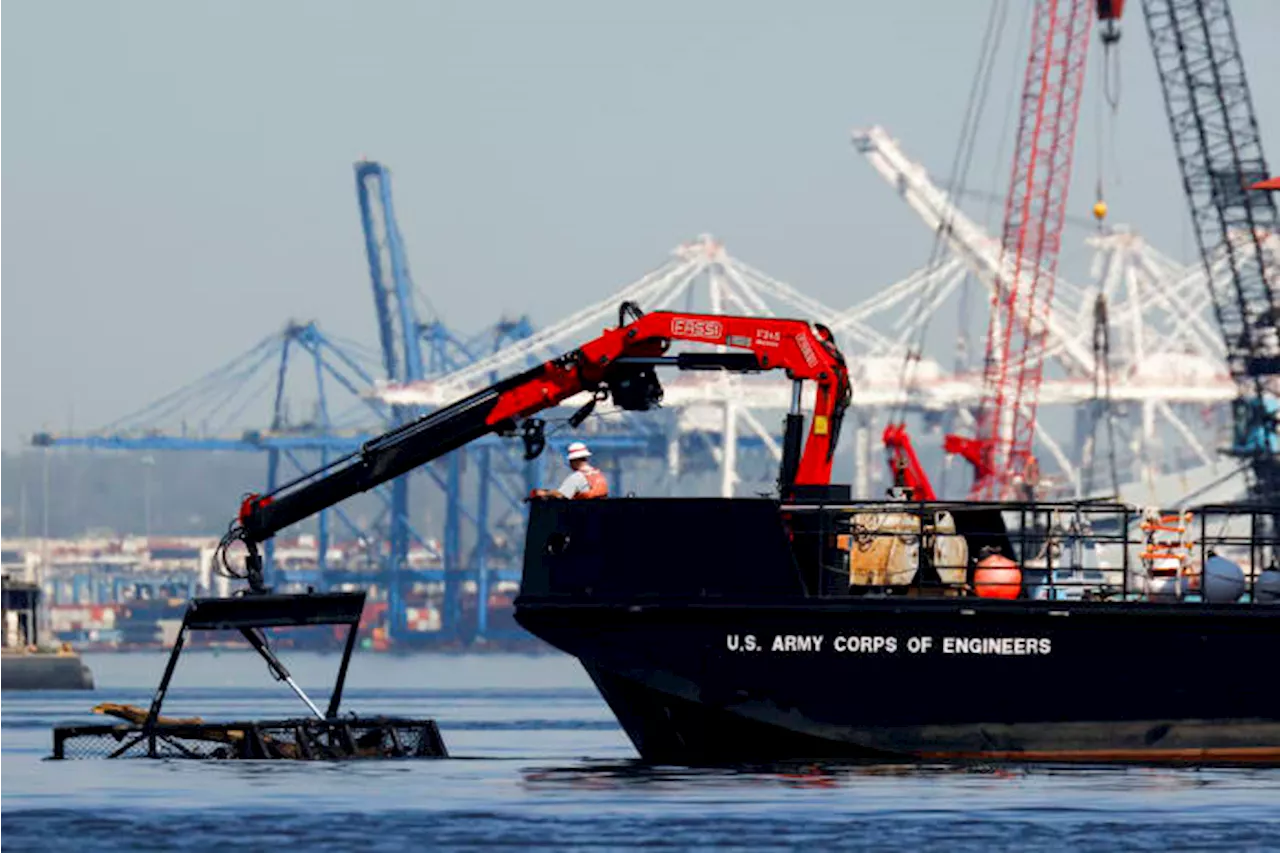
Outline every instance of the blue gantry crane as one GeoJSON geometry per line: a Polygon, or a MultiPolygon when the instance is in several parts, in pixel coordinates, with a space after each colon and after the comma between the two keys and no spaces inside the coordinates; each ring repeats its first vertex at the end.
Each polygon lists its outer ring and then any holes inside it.
{"type": "MultiPolygon", "coordinates": [[[[292,322],[210,373],[88,435],[35,435],[34,445],[124,451],[224,451],[266,453],[268,492],[355,451],[372,436],[421,414],[416,406],[386,406],[372,392],[377,378],[399,383],[427,379],[459,369],[534,332],[528,317],[502,319],[468,338],[456,334],[436,316],[423,319],[395,213],[390,170],[378,162],[360,161],[353,167],[378,331],[376,350],[322,332],[318,324],[292,322]],[[234,429],[241,422],[261,417],[270,424],[264,429],[234,429]],[[310,409],[299,417],[298,398],[310,409]]],[[[317,561],[314,569],[277,565],[274,575],[280,582],[330,587],[348,582],[381,586],[387,596],[388,634],[393,641],[407,640],[405,593],[411,583],[443,584],[442,639],[455,641],[497,635],[488,626],[487,594],[494,581],[518,579],[518,570],[491,566],[494,521],[499,514],[524,516],[523,496],[539,482],[539,465],[524,461],[512,443],[490,437],[449,455],[442,462],[373,490],[381,512],[365,525],[340,506],[316,516],[317,561]],[[430,549],[432,540],[412,524],[411,483],[419,479],[442,492],[445,506],[439,568],[410,568],[411,544],[430,549]],[[379,544],[376,572],[327,564],[334,523],[353,539],[379,544]],[[461,591],[468,582],[476,584],[475,620],[464,620],[461,591]],[[464,524],[476,533],[470,553],[463,552],[464,524]]],[[[624,429],[593,439],[600,450],[656,456],[665,454],[665,440],[656,431],[630,432],[624,429]]],[[[548,448],[561,453],[570,435],[548,434],[548,448]]],[[[264,556],[270,563],[275,551],[269,541],[264,556]]]]}
{"type": "MultiPolygon", "coordinates": [[[[313,469],[316,454],[322,460],[354,450],[373,433],[366,424],[383,422],[383,404],[365,393],[373,383],[368,354],[353,342],[341,341],[323,333],[315,323],[288,323],[283,330],[269,336],[201,378],[89,434],[74,437],[41,433],[33,437],[35,446],[127,451],[265,452],[267,456],[267,489],[275,489],[286,479],[313,469]],[[270,392],[270,425],[264,430],[242,430],[237,436],[230,429],[270,392]],[[288,391],[302,384],[308,384],[312,412],[301,420],[291,420],[288,391]],[[345,398],[346,410],[338,413],[335,392],[345,398]]],[[[330,520],[327,512],[317,517],[318,571],[325,570],[330,520]]],[[[361,528],[340,508],[333,512],[353,536],[368,538],[372,532],[361,528]]]]}
{"type": "MultiPolygon", "coordinates": [[[[414,296],[403,244],[394,212],[389,173],[380,163],[364,161],[355,165],[356,186],[386,379],[397,382],[419,381],[425,377],[414,296]]],[[[403,631],[404,611],[399,573],[407,564],[409,545],[409,477],[402,477],[390,482],[391,499],[389,525],[387,568],[392,577],[388,593],[389,632],[393,638],[403,631]]],[[[392,406],[389,426],[404,425],[420,413],[410,406],[392,406]]]]}
{"type": "MultiPolygon", "coordinates": [[[[404,384],[455,370],[474,361],[476,356],[533,333],[527,316],[515,321],[502,321],[470,342],[459,339],[437,318],[423,323],[417,309],[418,292],[412,281],[404,243],[395,213],[390,171],[381,163],[364,160],[355,164],[356,188],[386,380],[404,384]]],[[[442,485],[445,492],[445,520],[443,540],[443,564],[445,579],[444,622],[458,625],[461,613],[459,593],[463,567],[461,530],[464,511],[462,485],[465,450],[448,455],[442,485]]],[[[478,632],[485,633],[487,592],[490,575],[487,564],[490,493],[494,485],[489,447],[481,447],[472,452],[479,455],[479,480],[474,518],[477,545],[474,556],[478,603],[478,632]]],[[[409,544],[409,476],[396,479],[390,484],[391,508],[386,569],[394,578],[407,563],[409,544]]],[[[403,634],[405,626],[400,583],[392,581],[389,593],[390,633],[393,638],[403,634]]],[[[401,426],[424,413],[414,405],[392,405],[386,426],[401,426]]],[[[427,471],[439,481],[438,473],[427,471]]]]}

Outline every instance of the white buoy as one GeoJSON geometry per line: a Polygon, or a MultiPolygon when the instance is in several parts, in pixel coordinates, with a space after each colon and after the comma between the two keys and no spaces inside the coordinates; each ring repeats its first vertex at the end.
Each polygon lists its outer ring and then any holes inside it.
{"type": "Polygon", "coordinates": [[[1255,582],[1254,593],[1254,599],[1257,603],[1280,604],[1280,569],[1272,567],[1264,570],[1258,574],[1255,582]]]}
{"type": "Polygon", "coordinates": [[[1238,563],[1212,553],[1205,562],[1201,584],[1201,591],[1204,601],[1212,603],[1230,603],[1238,601],[1243,595],[1247,587],[1244,572],[1238,563]]]}

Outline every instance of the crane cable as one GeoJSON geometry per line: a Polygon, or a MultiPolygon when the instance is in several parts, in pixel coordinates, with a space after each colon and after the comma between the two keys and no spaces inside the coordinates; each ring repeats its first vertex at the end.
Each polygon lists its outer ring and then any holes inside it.
{"type": "MultiPolygon", "coordinates": [[[[988,95],[994,62],[997,55],[1007,15],[1007,0],[994,0],[991,6],[965,111],[959,140],[953,160],[950,180],[946,190],[949,198],[956,199],[964,191],[965,181],[971,165],[976,144],[978,126],[988,95]]],[[[916,337],[905,353],[899,379],[900,387],[906,391],[913,383],[922,353],[930,319],[929,308],[940,285],[936,280],[929,283],[915,305],[916,337]]],[[[926,271],[934,273],[942,263],[944,235],[950,231],[953,220],[950,216],[935,232],[926,271]]],[[[905,392],[903,398],[890,412],[889,424],[904,423],[908,403],[905,392]]]]}
{"type": "MultiPolygon", "coordinates": [[[[1108,140],[1111,159],[1115,161],[1115,134],[1121,91],[1120,65],[1117,47],[1120,40],[1120,31],[1115,18],[1107,18],[1101,33],[1103,52],[1099,59],[1102,71],[1098,76],[1100,96],[1095,100],[1096,176],[1095,202],[1092,211],[1099,233],[1106,233],[1104,222],[1108,212],[1104,189],[1107,154],[1104,137],[1108,140]],[[1104,111],[1104,101],[1109,109],[1104,111]]],[[[1119,495],[1119,482],[1110,363],[1110,329],[1106,294],[1099,291],[1094,304],[1093,377],[1093,412],[1088,469],[1084,472],[1087,484],[1086,492],[1092,492],[1097,461],[1097,432],[1099,417],[1098,406],[1105,417],[1108,447],[1108,464],[1112,493],[1119,495]]]]}
{"type": "Polygon", "coordinates": [[[1083,473],[1082,490],[1086,499],[1092,496],[1096,479],[1098,436],[1099,421],[1105,418],[1108,447],[1108,461],[1112,495],[1119,495],[1119,480],[1116,443],[1114,410],[1110,364],[1110,330],[1106,294],[1098,293],[1094,305],[1093,353],[1094,357],[1092,415],[1091,420],[1087,466],[1083,473]]]}
{"type": "Polygon", "coordinates": [[[1104,189],[1105,185],[1104,168],[1108,153],[1112,161],[1116,162],[1116,127],[1121,94],[1120,58],[1117,48],[1120,38],[1120,30],[1113,26],[1103,30],[1101,40],[1104,48],[1099,61],[1101,72],[1097,77],[1100,95],[1095,104],[1096,165],[1097,171],[1095,201],[1092,212],[1100,232],[1104,232],[1104,221],[1108,212],[1104,189]],[[1103,109],[1104,103],[1110,108],[1106,113],[1103,109]],[[1104,136],[1108,142],[1104,151],[1104,136]]]}

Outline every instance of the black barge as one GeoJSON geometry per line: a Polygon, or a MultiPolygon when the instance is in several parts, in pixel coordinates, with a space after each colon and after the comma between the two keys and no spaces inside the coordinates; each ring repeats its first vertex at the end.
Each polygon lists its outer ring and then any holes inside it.
{"type": "Polygon", "coordinates": [[[999,760],[1280,765],[1280,689],[1271,660],[1280,644],[1280,605],[1269,514],[1222,507],[1166,515],[1106,504],[970,504],[781,502],[765,499],[620,499],[600,502],[546,502],[533,505],[516,618],[528,631],[580,660],[645,761],[686,765],[814,760],[999,760]],[[973,594],[979,557],[999,552],[1019,563],[1022,580],[1009,600],[973,594]],[[1221,571],[1224,560],[1240,568],[1239,577],[1221,571]]]}

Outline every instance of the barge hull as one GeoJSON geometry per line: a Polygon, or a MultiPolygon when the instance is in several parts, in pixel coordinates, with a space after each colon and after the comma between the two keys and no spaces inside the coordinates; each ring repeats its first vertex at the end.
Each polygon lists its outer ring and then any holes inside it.
{"type": "Polygon", "coordinates": [[[518,618],[535,635],[579,658],[644,761],[685,765],[793,761],[991,760],[1041,762],[1247,764],[1280,765],[1280,687],[1260,670],[1257,652],[1280,642],[1280,612],[1222,613],[1206,608],[1145,608],[1138,613],[1113,605],[1041,607],[1030,604],[924,601],[893,606],[871,601],[782,606],[722,605],[649,606],[569,605],[525,601],[518,618]]]}
{"type": "MultiPolygon", "coordinates": [[[[1109,761],[1280,764],[1280,681],[1273,676],[1280,639],[1280,606],[1267,604],[1106,600],[1004,600],[916,591],[898,595],[852,589],[848,560],[828,547],[835,524],[858,507],[813,512],[763,499],[612,499],[608,501],[546,501],[532,504],[516,620],[531,633],[581,661],[644,760],[681,764],[824,760],[950,760],[1109,761]]],[[[1011,553],[1001,508],[956,505],[949,508],[973,555],[990,546],[1011,553]]]]}

